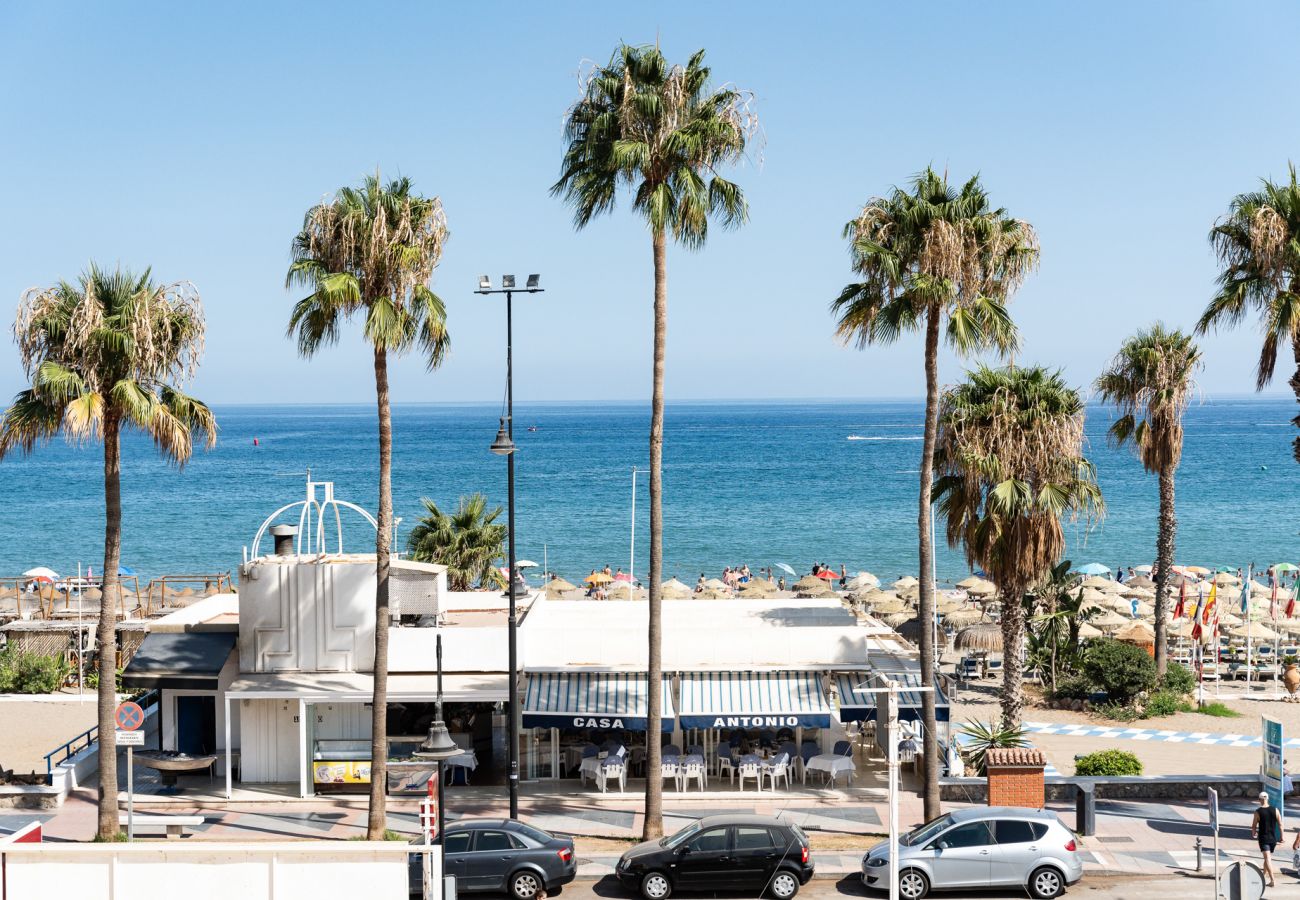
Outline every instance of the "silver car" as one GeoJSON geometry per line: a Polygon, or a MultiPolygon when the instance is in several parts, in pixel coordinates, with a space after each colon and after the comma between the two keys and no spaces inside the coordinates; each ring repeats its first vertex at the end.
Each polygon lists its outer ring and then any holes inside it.
{"type": "MultiPolygon", "coordinates": [[[[899,838],[899,895],[906,900],[919,900],[932,890],[1013,886],[1026,888],[1032,896],[1044,900],[1057,897],[1083,876],[1075,835],[1052,812],[1011,807],[982,807],[958,810],[934,820],[899,838]]],[[[889,889],[889,853],[887,841],[870,850],[862,860],[862,881],[867,888],[889,889]]]]}

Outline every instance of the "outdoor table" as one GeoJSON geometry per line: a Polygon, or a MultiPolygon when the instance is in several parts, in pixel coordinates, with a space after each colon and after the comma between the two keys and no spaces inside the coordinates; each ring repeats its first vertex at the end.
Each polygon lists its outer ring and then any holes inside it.
{"type": "Polygon", "coordinates": [[[444,766],[447,773],[447,784],[468,784],[468,773],[477,769],[477,758],[474,750],[467,750],[445,760],[444,766]]]}
{"type": "Polygon", "coordinates": [[[850,757],[834,754],[822,754],[813,757],[804,764],[802,782],[806,784],[808,771],[825,772],[830,782],[833,786],[840,773],[848,773],[848,777],[851,784],[856,773],[856,766],[850,757]]]}
{"type": "Polygon", "coordinates": [[[601,760],[601,756],[590,756],[581,759],[579,770],[580,781],[584,781],[589,777],[594,781],[597,779],[601,760]]]}

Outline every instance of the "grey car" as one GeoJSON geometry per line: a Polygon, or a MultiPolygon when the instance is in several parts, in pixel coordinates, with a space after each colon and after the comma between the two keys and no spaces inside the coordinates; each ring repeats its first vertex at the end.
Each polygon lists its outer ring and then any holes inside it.
{"type": "MultiPolygon", "coordinates": [[[[1011,807],[981,807],[953,811],[918,828],[899,839],[899,895],[905,900],[919,900],[932,890],[1011,886],[1027,889],[1032,896],[1044,900],[1057,897],[1083,876],[1076,837],[1052,812],[1011,807]]],[[[882,843],[867,853],[862,860],[862,881],[867,888],[889,889],[889,844],[882,843]]]]}
{"type": "MultiPolygon", "coordinates": [[[[531,900],[543,890],[552,893],[575,879],[577,863],[572,839],[554,836],[540,829],[512,819],[469,819],[447,826],[443,843],[445,875],[455,876],[457,892],[507,892],[518,900],[531,900]]],[[[420,889],[423,868],[413,853],[411,869],[411,891],[415,896],[420,889]]]]}

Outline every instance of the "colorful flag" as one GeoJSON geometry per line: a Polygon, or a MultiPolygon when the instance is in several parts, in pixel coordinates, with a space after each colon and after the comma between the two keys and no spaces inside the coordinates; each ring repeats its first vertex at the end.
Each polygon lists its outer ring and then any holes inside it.
{"type": "Polygon", "coordinates": [[[1184,580],[1180,586],[1178,603],[1173,614],[1175,619],[1181,619],[1185,614],[1186,590],[1186,580],[1184,580]]]}
{"type": "Polygon", "coordinates": [[[1286,617],[1289,618],[1293,617],[1295,613],[1296,601],[1296,597],[1297,593],[1300,593],[1300,584],[1292,588],[1292,594],[1291,598],[1288,602],[1285,612],[1286,617]]]}
{"type": "Polygon", "coordinates": [[[1217,619],[1217,612],[1215,608],[1217,600],[1217,584],[1212,584],[1208,597],[1206,599],[1201,612],[1201,619],[1204,624],[1208,625],[1211,621],[1211,613],[1214,611],[1217,619]]]}
{"type": "Polygon", "coordinates": [[[1270,618],[1275,621],[1279,618],[1279,607],[1278,584],[1276,575],[1274,575],[1270,602],[1270,618]]]}
{"type": "Polygon", "coordinates": [[[1241,607],[1243,614],[1243,618],[1249,619],[1250,607],[1250,587],[1252,580],[1252,576],[1250,568],[1248,568],[1246,578],[1243,583],[1242,587],[1241,602],[1241,607]]]}

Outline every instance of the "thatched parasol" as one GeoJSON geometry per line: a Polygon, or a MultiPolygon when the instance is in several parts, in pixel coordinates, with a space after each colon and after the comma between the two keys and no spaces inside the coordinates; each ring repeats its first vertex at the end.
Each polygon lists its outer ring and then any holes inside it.
{"type": "Polygon", "coordinates": [[[816,589],[824,589],[827,585],[826,581],[817,576],[811,575],[807,575],[802,578],[792,586],[792,589],[798,591],[806,591],[816,589]]]}
{"type": "Polygon", "coordinates": [[[965,627],[957,633],[953,643],[954,648],[958,650],[970,650],[988,652],[1001,652],[1003,647],[1002,631],[999,625],[991,623],[982,623],[965,627]]]}
{"type": "Polygon", "coordinates": [[[1252,622],[1231,629],[1230,634],[1236,637],[1268,641],[1278,639],[1281,635],[1259,622],[1252,622]]]}
{"type": "Polygon", "coordinates": [[[943,615],[943,620],[945,624],[956,627],[960,627],[974,624],[983,620],[984,616],[982,611],[974,608],[961,608],[943,615]]]}
{"type": "Polygon", "coordinates": [[[1115,635],[1116,640],[1132,643],[1143,644],[1149,644],[1154,642],[1155,636],[1154,631],[1151,626],[1144,622],[1139,621],[1131,624],[1119,630],[1115,635]]]}
{"type": "Polygon", "coordinates": [[[764,579],[753,579],[740,587],[739,596],[749,598],[766,598],[777,592],[777,589],[764,579]]]}
{"type": "Polygon", "coordinates": [[[891,628],[897,629],[905,623],[911,621],[916,620],[916,614],[909,611],[889,614],[883,617],[882,621],[891,628]]]}
{"type": "Polygon", "coordinates": [[[1090,588],[1100,590],[1104,590],[1108,589],[1110,585],[1115,584],[1111,580],[1095,575],[1087,578],[1081,582],[1081,586],[1085,588],[1090,588]]]}
{"type": "Polygon", "coordinates": [[[1242,624],[1243,620],[1234,613],[1226,611],[1219,613],[1219,622],[1221,626],[1226,626],[1230,627],[1242,624]]]}
{"type": "MultiPolygon", "coordinates": [[[[819,599],[835,597],[840,597],[834,590],[827,586],[819,588],[796,589],[796,597],[800,599],[819,599]]],[[[746,595],[751,597],[756,595],[746,595]]]]}
{"type": "Polygon", "coordinates": [[[906,604],[898,600],[869,604],[871,614],[877,616],[885,616],[903,613],[910,612],[911,608],[906,604]]]}
{"type": "Polygon", "coordinates": [[[993,582],[981,579],[975,584],[966,588],[968,594],[975,596],[990,596],[997,593],[997,587],[993,582]]]}
{"type": "Polygon", "coordinates": [[[662,596],[666,599],[687,599],[692,595],[692,591],[689,586],[674,577],[661,585],[662,596]]]}
{"type": "Polygon", "coordinates": [[[984,582],[984,580],[978,576],[972,575],[956,583],[956,587],[963,590],[968,590],[971,588],[984,582]]]}
{"type": "Polygon", "coordinates": [[[1103,632],[1089,623],[1085,622],[1080,625],[1078,633],[1081,640],[1095,638],[1102,636],[1103,632]]]}
{"type": "Polygon", "coordinates": [[[548,582],[545,588],[549,599],[557,599],[563,594],[571,591],[578,590],[577,586],[562,578],[556,578],[548,582]]]}
{"type": "Polygon", "coordinates": [[[900,599],[895,592],[876,589],[856,592],[852,595],[853,599],[868,605],[889,602],[896,602],[900,599]]]}
{"type": "Polygon", "coordinates": [[[942,597],[936,601],[935,606],[936,613],[943,616],[961,609],[965,608],[965,604],[957,600],[954,600],[946,597],[942,597]]]}
{"type": "Polygon", "coordinates": [[[731,599],[731,592],[718,591],[707,587],[693,595],[697,599],[731,599]]]}
{"type": "Polygon", "coordinates": [[[912,576],[904,576],[893,583],[892,587],[897,590],[904,590],[919,585],[918,580],[912,576]]]}
{"type": "Polygon", "coordinates": [[[1236,586],[1241,584],[1241,580],[1228,573],[1220,573],[1213,577],[1213,583],[1219,587],[1236,586]]]}
{"type": "Polygon", "coordinates": [[[1090,624],[1104,631],[1112,631],[1118,628],[1125,626],[1133,621],[1131,617],[1122,616],[1112,611],[1106,611],[1100,615],[1090,619],[1090,624]]]}
{"type": "Polygon", "coordinates": [[[914,604],[919,602],[920,596],[920,591],[919,584],[911,587],[903,589],[898,592],[900,599],[906,602],[914,604]]]}
{"type": "MultiPolygon", "coordinates": [[[[901,637],[914,644],[919,643],[922,629],[922,620],[912,617],[893,627],[901,637]]],[[[946,647],[947,635],[941,629],[937,635],[939,645],[941,649],[946,647]]]]}
{"type": "Polygon", "coordinates": [[[1274,624],[1280,629],[1292,634],[1300,633],[1300,618],[1284,618],[1279,620],[1274,624]]]}
{"type": "Polygon", "coordinates": [[[1142,599],[1152,599],[1156,596],[1154,590],[1138,587],[1133,587],[1125,586],[1120,595],[1124,597],[1142,599]]]}
{"type": "Polygon", "coordinates": [[[730,592],[731,588],[724,582],[716,578],[710,578],[704,582],[703,588],[723,592],[730,592]]]}
{"type": "Polygon", "coordinates": [[[879,578],[868,572],[860,572],[856,575],[847,581],[846,586],[850,591],[879,587],[880,583],[879,578]]]}
{"type": "Polygon", "coordinates": [[[1109,594],[1105,593],[1094,588],[1085,587],[1080,592],[1084,604],[1091,604],[1108,605],[1112,598],[1109,594]]]}
{"type": "Polygon", "coordinates": [[[1146,576],[1140,575],[1126,581],[1125,586],[1130,588],[1137,587],[1151,589],[1155,588],[1156,584],[1152,579],[1146,576]]]}

